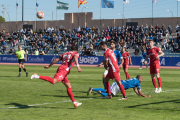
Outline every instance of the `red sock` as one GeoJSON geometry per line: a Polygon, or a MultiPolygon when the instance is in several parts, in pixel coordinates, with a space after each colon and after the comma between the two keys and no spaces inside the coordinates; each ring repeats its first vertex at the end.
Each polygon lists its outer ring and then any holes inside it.
{"type": "Polygon", "coordinates": [[[155,88],[157,88],[156,81],[155,77],[154,79],[153,77],[152,81],[155,88]]]}
{"type": "Polygon", "coordinates": [[[111,95],[110,86],[109,82],[104,83],[106,84],[106,88],[109,95],[110,93],[111,95]]]}
{"type": "Polygon", "coordinates": [[[39,79],[46,80],[44,81],[48,81],[53,84],[54,84],[54,79],[48,76],[39,76],[39,79]]]}
{"type": "Polygon", "coordinates": [[[161,86],[161,77],[157,78],[159,86],[160,88],[161,86]]]}
{"type": "Polygon", "coordinates": [[[126,80],[130,79],[130,77],[128,73],[129,72],[124,73],[126,74],[126,80]]]}
{"type": "Polygon", "coordinates": [[[123,97],[126,97],[126,94],[124,88],[122,84],[119,85],[120,90],[123,95],[123,97]]]}
{"type": "Polygon", "coordinates": [[[74,101],[75,103],[75,100],[73,94],[71,90],[71,88],[67,88],[67,93],[71,99],[73,103],[74,101]]]}

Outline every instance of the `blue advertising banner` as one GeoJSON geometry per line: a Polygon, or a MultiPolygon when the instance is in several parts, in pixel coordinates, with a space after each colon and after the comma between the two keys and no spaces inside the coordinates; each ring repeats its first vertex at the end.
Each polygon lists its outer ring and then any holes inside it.
{"type": "MultiPolygon", "coordinates": [[[[54,59],[58,58],[60,56],[54,55],[38,55],[40,56],[32,55],[28,55],[27,57],[27,61],[24,62],[27,63],[32,63],[47,64],[51,63],[54,59]]],[[[86,65],[97,65],[101,63],[104,59],[104,57],[102,56],[80,56],[79,59],[79,64],[86,65]]],[[[160,65],[163,66],[179,66],[180,68],[180,57],[161,57],[160,60],[160,65]]],[[[18,58],[14,58],[16,57],[13,55],[0,55],[0,63],[18,63],[18,58]]],[[[140,65],[141,57],[131,57],[132,61],[132,64],[135,65],[140,65]]],[[[62,63],[60,62],[56,63],[58,64],[62,63]]],[[[148,63],[149,65],[149,61],[148,59],[148,63]]]]}

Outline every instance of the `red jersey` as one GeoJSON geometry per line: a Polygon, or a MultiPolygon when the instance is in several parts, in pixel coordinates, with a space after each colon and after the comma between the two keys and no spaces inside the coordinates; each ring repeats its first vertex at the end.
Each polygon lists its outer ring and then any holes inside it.
{"type": "Polygon", "coordinates": [[[115,72],[119,72],[119,67],[117,61],[117,59],[114,53],[111,49],[108,48],[108,50],[107,48],[104,54],[105,60],[108,60],[108,66],[110,70],[111,71],[115,72]]]}
{"type": "Polygon", "coordinates": [[[157,58],[159,51],[160,53],[160,49],[158,47],[155,47],[147,49],[147,55],[151,56],[150,57],[150,64],[159,64],[159,59],[156,59],[156,56],[157,58]]]}
{"type": "Polygon", "coordinates": [[[128,52],[121,53],[122,57],[123,55],[124,63],[122,64],[126,65],[129,65],[129,58],[130,56],[128,52]]]}
{"type": "Polygon", "coordinates": [[[74,56],[77,55],[79,59],[79,53],[71,51],[66,53],[65,53],[60,56],[62,59],[62,63],[60,67],[65,69],[66,71],[70,72],[70,71],[72,68],[75,62],[74,60],[74,56]]]}

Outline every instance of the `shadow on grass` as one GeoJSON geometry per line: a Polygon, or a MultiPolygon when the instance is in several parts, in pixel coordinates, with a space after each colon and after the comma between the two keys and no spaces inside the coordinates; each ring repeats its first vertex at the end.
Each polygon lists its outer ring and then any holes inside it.
{"type": "Polygon", "coordinates": [[[14,107],[9,107],[7,108],[11,108],[14,109],[12,108],[17,109],[22,109],[33,108],[37,108],[34,106],[30,106],[17,103],[10,103],[8,104],[4,104],[7,105],[14,105],[14,107]]]}
{"type": "MultiPolygon", "coordinates": [[[[46,96],[59,97],[68,97],[69,99],[69,96],[67,94],[66,96],[62,95],[40,95],[42,96],[46,96]]],[[[89,98],[85,96],[83,96],[85,97],[81,96],[73,96],[76,98],[89,98]]]]}
{"type": "MultiPolygon", "coordinates": [[[[162,103],[176,103],[177,104],[180,103],[180,99],[176,99],[177,100],[161,101],[161,102],[153,102],[153,103],[139,104],[139,105],[128,106],[123,108],[136,108],[136,107],[147,106],[147,105],[157,105],[157,104],[162,104],[162,103]]],[[[157,110],[167,110],[167,109],[157,109],[157,110]]],[[[142,109],[150,109],[150,108],[142,108],[142,109]]],[[[180,110],[173,110],[173,111],[180,111],[180,110]]],[[[169,108],[168,110],[170,110],[169,108]]],[[[153,108],[154,109],[154,108],[153,108]]],[[[155,108],[156,109],[156,108],[155,108]]]]}
{"type": "MultiPolygon", "coordinates": [[[[87,93],[87,91],[72,91],[74,94],[75,92],[82,93],[87,93]]],[[[54,90],[54,91],[67,92],[66,88],[65,90],[54,90]]]]}

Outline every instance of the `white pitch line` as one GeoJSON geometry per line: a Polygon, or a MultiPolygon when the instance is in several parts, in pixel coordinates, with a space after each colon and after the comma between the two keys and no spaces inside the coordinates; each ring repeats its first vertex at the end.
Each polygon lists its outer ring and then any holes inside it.
{"type": "MultiPolygon", "coordinates": [[[[61,101],[50,103],[34,104],[28,105],[17,106],[13,107],[1,108],[0,109],[8,109],[21,108],[25,108],[35,106],[39,106],[43,105],[54,104],[68,102],[73,102],[70,100],[64,100],[66,101],[61,101]]],[[[97,98],[92,98],[78,99],[77,101],[93,99],[103,98],[105,97],[95,97],[97,98]]],[[[176,91],[180,91],[180,89],[174,89],[176,90],[171,90],[161,91],[164,92],[169,92],[176,91]]],[[[130,95],[134,95],[137,93],[133,93],[131,94],[127,94],[127,96],[130,95]]],[[[153,92],[143,92],[146,93],[155,93],[153,92]]],[[[159,94],[161,93],[157,93],[155,94],[159,94]]],[[[119,96],[120,96],[120,95],[119,94],[119,96]]]]}

